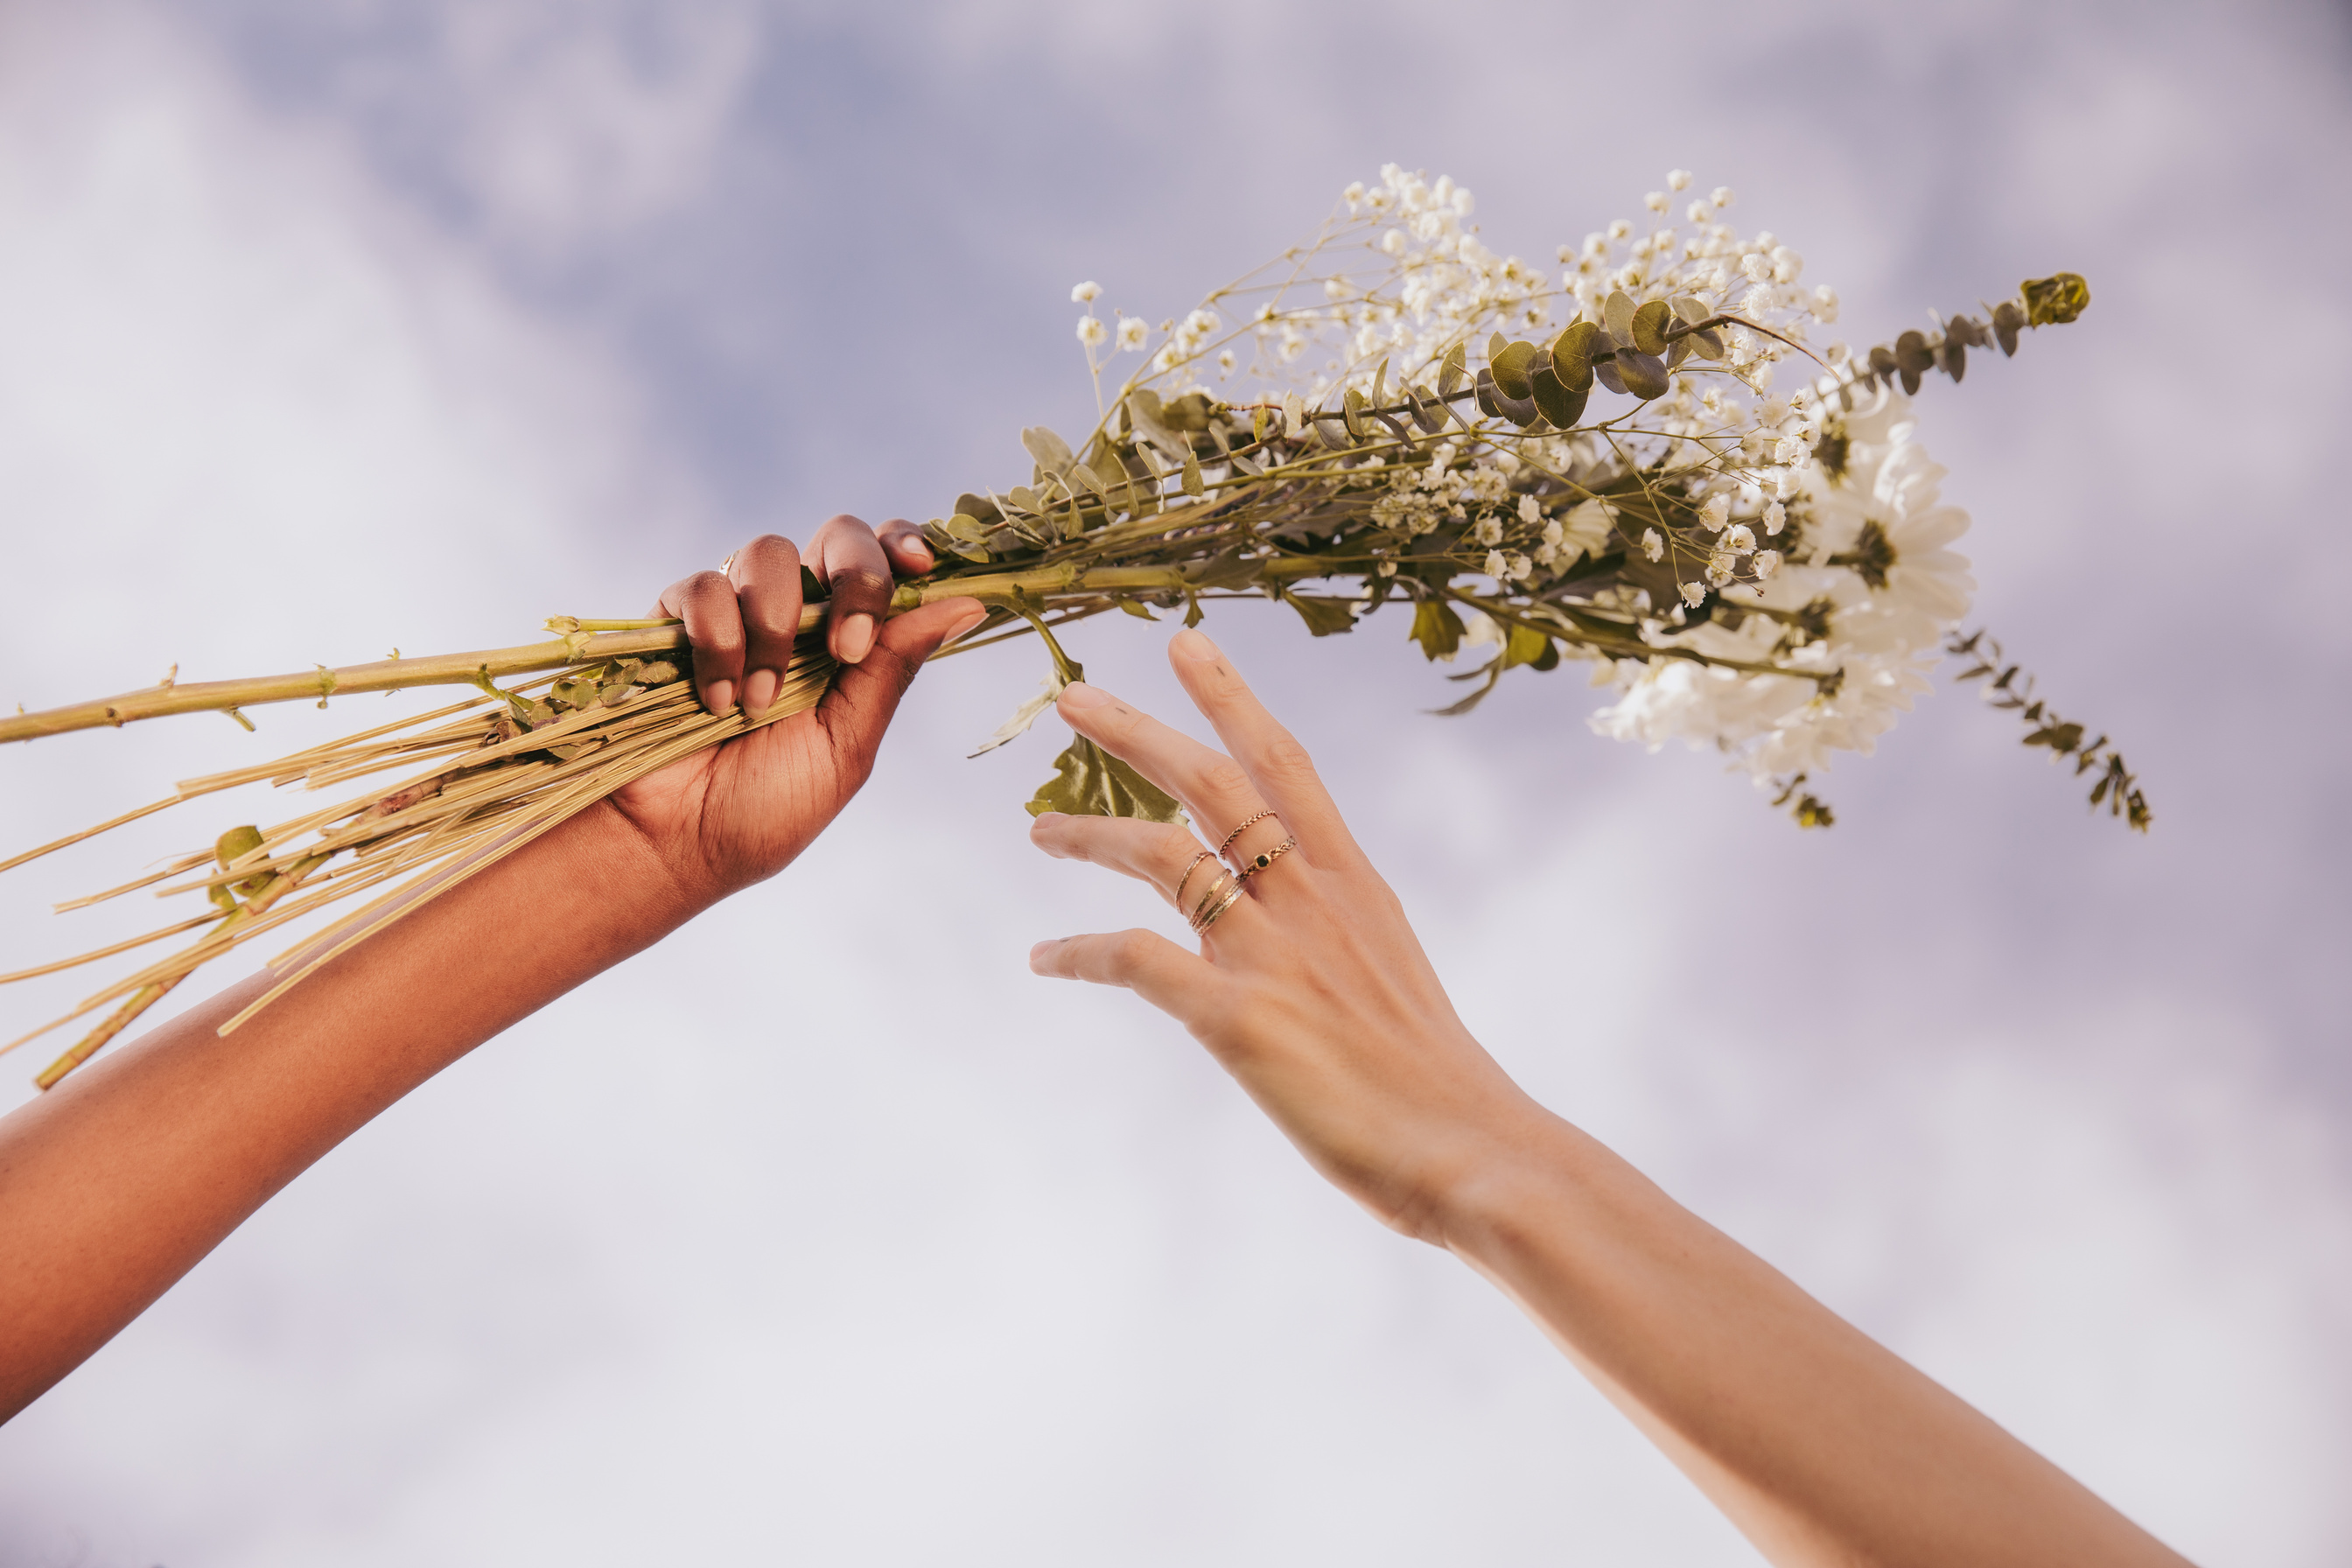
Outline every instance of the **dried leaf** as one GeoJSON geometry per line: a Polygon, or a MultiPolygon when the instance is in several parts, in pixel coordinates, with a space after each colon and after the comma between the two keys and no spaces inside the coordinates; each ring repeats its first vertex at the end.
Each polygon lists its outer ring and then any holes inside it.
{"type": "Polygon", "coordinates": [[[1180,804],[1124,763],[1081,735],[1056,760],[1056,774],[1039,788],[1025,808],[1033,817],[1051,811],[1067,814],[1135,818],[1161,823],[1177,823],[1185,819],[1180,804]]]}
{"type": "Polygon", "coordinates": [[[1458,650],[1465,632],[1464,623],[1450,605],[1440,599],[1430,598],[1418,601],[1410,636],[1421,647],[1429,660],[1451,659],[1458,650]]]}
{"type": "Polygon", "coordinates": [[[1041,425],[1024,428],[1021,434],[1021,442],[1038,465],[1051,474],[1058,475],[1066,472],[1076,459],[1072,450],[1065,440],[1050,428],[1041,425]]]}
{"type": "Polygon", "coordinates": [[[1284,589],[1280,596],[1301,615],[1312,636],[1318,637],[1352,631],[1358,601],[1351,599],[1300,595],[1284,589]]]}
{"type": "Polygon", "coordinates": [[[2045,279],[2025,281],[2020,285],[2029,324],[2035,326],[2069,323],[2078,318],[2091,300],[2087,281],[2078,274],[2063,272],[2045,279]]]}
{"type": "Polygon", "coordinates": [[[1610,295],[1604,304],[1604,321],[1612,339],[1620,345],[1633,342],[1633,325],[1637,307],[1631,296],[1622,289],[1617,289],[1610,295]]]}
{"type": "Polygon", "coordinates": [[[997,728],[990,739],[968,756],[974,758],[990,752],[1024,733],[1045,710],[1053,705],[1067,683],[1057,665],[1044,679],[1040,691],[1021,703],[1008,719],[997,728]]]}

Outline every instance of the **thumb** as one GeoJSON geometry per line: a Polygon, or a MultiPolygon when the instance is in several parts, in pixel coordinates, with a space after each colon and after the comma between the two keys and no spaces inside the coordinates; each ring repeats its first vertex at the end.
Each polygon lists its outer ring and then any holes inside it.
{"type": "Polygon", "coordinates": [[[956,598],[929,605],[885,621],[872,650],[860,663],[842,668],[814,713],[845,770],[854,778],[864,778],[899,701],[922,664],[945,642],[971,629],[987,616],[985,607],[974,598],[956,598]]]}

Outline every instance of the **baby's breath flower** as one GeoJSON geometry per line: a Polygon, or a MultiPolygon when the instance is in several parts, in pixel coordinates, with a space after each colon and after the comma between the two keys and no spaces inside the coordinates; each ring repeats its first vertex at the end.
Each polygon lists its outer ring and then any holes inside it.
{"type": "Polygon", "coordinates": [[[1710,200],[1715,207],[1719,209],[1729,206],[1734,201],[1734,192],[1730,186],[1717,186],[1711,194],[1710,200]]]}
{"type": "Polygon", "coordinates": [[[1751,562],[1752,570],[1759,581],[1769,579],[1778,571],[1782,563],[1782,558],[1779,552],[1769,550],[1757,552],[1751,562]]]}
{"type": "Polygon", "coordinates": [[[1534,563],[1528,555],[1514,550],[1505,557],[1505,571],[1503,576],[1515,581],[1523,581],[1532,574],[1534,563]]]}
{"type": "Polygon", "coordinates": [[[1776,536],[1782,531],[1786,519],[1786,508],[1780,500],[1775,500],[1769,502],[1762,510],[1761,519],[1767,536],[1776,536]]]}
{"type": "Polygon", "coordinates": [[[1653,191],[1644,195],[1644,205],[1652,211],[1662,213],[1667,210],[1671,199],[1667,193],[1661,191],[1653,191]]]}
{"type": "Polygon", "coordinates": [[[1689,170],[1677,169],[1670,172],[1666,177],[1669,188],[1676,193],[1687,188],[1692,183],[1694,176],[1689,170]]]}
{"type": "Polygon", "coordinates": [[[1701,526],[1711,532],[1719,531],[1724,527],[1728,516],[1730,499],[1727,494],[1719,493],[1707,497],[1699,509],[1698,520],[1701,526]]]}
{"type": "Polygon", "coordinates": [[[1540,505],[1533,495],[1522,495],[1517,501],[1517,515],[1521,522],[1531,526],[1539,523],[1542,516],[1540,505]]]}
{"type": "Polygon", "coordinates": [[[1749,528],[1743,524],[1734,524],[1720,542],[1723,550],[1735,553],[1748,553],[1756,549],[1755,538],[1749,528]]]}
{"type": "MultiPolygon", "coordinates": [[[[1834,324],[1838,319],[1839,300],[1835,289],[1823,284],[1812,289],[1811,312],[1815,320],[1824,325],[1834,324]]],[[[1832,364],[1841,362],[1846,356],[1838,351],[1844,345],[1832,343],[1830,358],[1832,364]]]]}
{"type": "Polygon", "coordinates": [[[1076,336],[1083,344],[1091,347],[1100,344],[1108,339],[1108,331],[1104,323],[1096,316],[1089,314],[1080,317],[1076,324],[1076,336]]]}
{"type": "Polygon", "coordinates": [[[1641,542],[1643,552],[1648,560],[1654,563],[1662,560],[1664,552],[1664,542],[1658,530],[1654,527],[1645,530],[1641,542]]]}
{"type": "Polygon", "coordinates": [[[1705,602],[1706,587],[1698,582],[1685,582],[1678,584],[1678,591],[1685,605],[1696,609],[1705,602]]]}
{"type": "Polygon", "coordinates": [[[1070,298],[1073,302],[1089,303],[1102,294],[1101,285],[1089,279],[1076,285],[1071,291],[1070,298]]]}
{"type": "Polygon", "coordinates": [[[1612,222],[1608,226],[1606,232],[1609,241],[1621,242],[1629,238],[1633,232],[1633,225],[1629,220],[1620,219],[1612,222]]]}
{"type": "Polygon", "coordinates": [[[1482,571],[1489,576],[1503,580],[1507,574],[1508,563],[1501,550],[1489,550],[1482,565],[1482,571]]]}
{"type": "Polygon", "coordinates": [[[1122,317],[1118,320],[1116,334],[1118,350],[1138,352],[1144,348],[1148,340],[1149,331],[1147,323],[1141,317],[1122,317]]]}
{"type": "Polygon", "coordinates": [[[1237,366],[1237,357],[1233,350],[1227,349],[1223,351],[1217,355],[1216,362],[1222,374],[1230,375],[1237,366]]]}

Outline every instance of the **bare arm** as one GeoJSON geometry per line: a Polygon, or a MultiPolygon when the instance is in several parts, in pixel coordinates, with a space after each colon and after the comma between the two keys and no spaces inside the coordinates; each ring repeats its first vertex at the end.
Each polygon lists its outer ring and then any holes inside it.
{"type": "MultiPolygon", "coordinates": [[[[1355,844],[1307,757],[1204,637],[1186,632],[1171,647],[1176,672],[1232,755],[1213,752],[1092,688],[1074,685],[1061,698],[1066,719],[1182,800],[1213,843],[1263,811],[1234,847],[1251,858],[1296,842],[1248,878],[1241,899],[1210,926],[1196,954],[1142,930],[1038,944],[1031,963],[1041,973],[1125,985],[1184,1022],[1320,1171],[1389,1226],[1449,1249],[1498,1284],[1775,1563],[2178,1564],[2183,1561],[1991,1421],[1853,1328],[1517,1088],[1462,1026],[1392,894],[1355,844]]],[[[1203,846],[1185,828],[1048,815],[1032,835],[1048,853],[1102,863],[1172,893],[1203,846]]],[[[1203,862],[1182,891],[1185,910],[1215,907],[1215,868],[1203,862]]]]}
{"type": "MultiPolygon", "coordinates": [[[[980,616],[971,600],[946,602],[880,625],[893,565],[919,573],[930,565],[917,532],[886,527],[888,552],[863,523],[843,517],[810,541],[810,564],[833,591],[833,648],[849,663],[821,705],[647,777],[354,948],[224,1039],[214,1030],[268,983],[260,975],[93,1062],[54,1091],[0,1120],[0,1420],[14,1415],[106,1342],[287,1183],[389,1105],[467,1052],[597,973],[657,941],[727,894],[782,869],[862,785],[899,696],[931,649],[980,616]]],[[[656,613],[684,616],[696,647],[695,680],[713,710],[772,700],[800,615],[801,555],[772,535],[737,552],[729,576],[700,573],[666,593],[656,613]]]]}

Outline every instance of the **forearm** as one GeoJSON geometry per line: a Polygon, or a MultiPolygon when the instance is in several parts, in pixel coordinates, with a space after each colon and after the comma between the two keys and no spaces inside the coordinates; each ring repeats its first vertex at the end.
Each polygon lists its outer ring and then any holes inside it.
{"type": "Polygon", "coordinates": [[[115,1334],[282,1186],[382,1110],[472,1048],[598,972],[661,938],[702,905],[612,806],[604,804],[368,938],[223,1038],[215,1030],[273,981],[258,975],[109,1054],[0,1122],[0,1420],[23,1407],[115,1334]]]}
{"type": "Polygon", "coordinates": [[[1538,1116],[1505,1155],[1462,1187],[1444,1230],[1449,1247],[1508,1292],[1776,1563],[2179,1564],[2181,1560],[1995,1424],[1822,1306],[1775,1270],[1682,1207],[1599,1143],[1553,1117],[1538,1116]]]}

